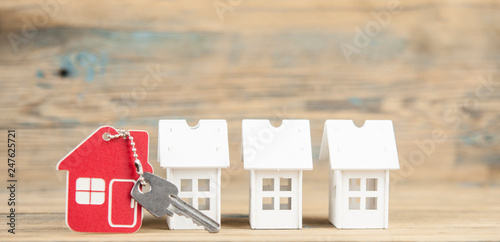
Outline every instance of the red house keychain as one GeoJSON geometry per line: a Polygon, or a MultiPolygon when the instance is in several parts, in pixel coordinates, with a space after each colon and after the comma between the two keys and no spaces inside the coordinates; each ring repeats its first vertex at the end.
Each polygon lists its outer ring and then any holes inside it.
{"type": "Polygon", "coordinates": [[[57,165],[57,170],[67,170],[67,190],[66,223],[71,230],[82,232],[104,232],[131,233],[136,231],[141,227],[143,215],[143,209],[130,195],[132,189],[139,176],[136,170],[135,160],[141,164],[144,172],[154,172],[148,160],[149,144],[149,134],[145,131],[131,131],[117,130],[112,127],[104,126],[97,130],[60,161],[57,165]]]}

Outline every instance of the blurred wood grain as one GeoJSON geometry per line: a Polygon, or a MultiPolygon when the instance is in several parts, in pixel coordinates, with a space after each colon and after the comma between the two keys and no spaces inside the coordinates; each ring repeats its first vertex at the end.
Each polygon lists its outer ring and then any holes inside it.
{"type": "MultiPolygon", "coordinates": [[[[0,130],[16,129],[19,137],[19,234],[10,237],[2,228],[0,240],[258,240],[498,240],[500,236],[500,84],[500,1],[457,1],[257,1],[251,0],[177,1],[148,0],[138,1],[67,1],[3,0],[0,5],[0,130]],[[120,128],[148,130],[151,136],[150,157],[158,175],[165,174],[156,162],[158,119],[183,118],[196,125],[198,119],[219,118],[228,120],[231,168],[226,171],[223,193],[223,229],[219,235],[208,235],[203,232],[166,231],[164,221],[147,216],[143,227],[137,234],[118,236],[69,232],[64,223],[65,173],[54,170],[56,163],[101,124],[109,124],[120,128]],[[391,119],[394,123],[402,170],[392,173],[390,230],[339,231],[327,222],[327,166],[317,160],[325,119],[353,119],[358,125],[369,119],[391,119]],[[300,231],[252,231],[248,224],[248,175],[241,165],[241,120],[247,118],[268,118],[278,125],[282,119],[303,118],[310,119],[315,170],[304,174],[304,229],[300,231]],[[346,56],[341,46],[355,46],[358,51],[346,56]],[[213,5],[229,7],[221,16],[213,5]],[[360,35],[368,36],[366,44],[359,46],[360,35]],[[389,12],[393,5],[400,11],[389,12]]],[[[0,213],[4,219],[8,206],[0,200],[0,213]]],[[[7,191],[0,188],[0,197],[6,201],[7,191]]],[[[6,147],[6,139],[0,138],[0,147],[6,147]]],[[[0,157],[5,157],[6,148],[0,148],[0,157]]],[[[3,164],[0,169],[3,178],[7,167],[3,164]]]]}

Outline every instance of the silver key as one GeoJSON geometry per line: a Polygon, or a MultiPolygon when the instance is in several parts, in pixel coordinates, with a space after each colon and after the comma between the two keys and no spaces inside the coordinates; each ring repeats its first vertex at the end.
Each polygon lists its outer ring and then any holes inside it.
{"type": "Polygon", "coordinates": [[[219,232],[220,228],[219,224],[203,213],[193,207],[189,204],[184,201],[176,195],[170,193],[171,203],[170,207],[174,213],[181,215],[191,218],[196,224],[204,227],[207,231],[214,233],[219,232]]]}
{"type": "Polygon", "coordinates": [[[146,192],[142,192],[140,189],[141,180],[137,180],[131,192],[131,196],[140,204],[153,215],[157,217],[163,217],[164,215],[173,216],[173,213],[190,218],[192,219],[195,224],[202,226],[208,231],[214,233],[219,232],[220,226],[217,222],[193,207],[178,197],[178,189],[175,185],[160,177],[146,171],[143,175],[144,179],[150,186],[150,191],[146,192]]]}

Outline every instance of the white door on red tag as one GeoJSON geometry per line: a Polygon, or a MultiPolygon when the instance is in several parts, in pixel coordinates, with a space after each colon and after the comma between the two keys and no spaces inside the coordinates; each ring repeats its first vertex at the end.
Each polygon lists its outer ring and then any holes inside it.
{"type": "Polygon", "coordinates": [[[131,197],[130,193],[135,183],[135,180],[125,179],[113,179],[110,183],[109,196],[109,200],[108,221],[111,227],[133,227],[136,225],[137,221],[138,206],[134,199],[131,197]]]}

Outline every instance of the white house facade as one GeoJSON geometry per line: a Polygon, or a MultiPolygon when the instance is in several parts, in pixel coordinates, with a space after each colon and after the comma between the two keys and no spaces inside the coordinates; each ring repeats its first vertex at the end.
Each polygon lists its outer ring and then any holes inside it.
{"type": "Polygon", "coordinates": [[[330,164],[329,213],[329,221],[339,229],[388,228],[389,182],[389,171],[399,169],[399,163],[395,138],[392,121],[388,120],[367,120],[363,126],[358,128],[351,120],[326,120],[320,154],[320,160],[329,160],[330,164]]]}
{"type": "Polygon", "coordinates": [[[252,120],[243,120],[242,131],[244,169],[250,170],[250,224],[253,229],[302,229],[302,170],[313,170],[311,147],[310,128],[308,120],[283,120],[281,127],[273,127],[269,121],[264,119],[254,119],[252,120]]]}
{"type": "MultiPolygon", "coordinates": [[[[185,120],[160,120],[159,127],[158,159],[161,167],[166,169],[166,179],[174,184],[179,188],[179,192],[178,196],[188,203],[216,221],[220,224],[221,218],[221,169],[229,167],[229,154],[227,124],[225,120],[200,120],[197,126],[193,127],[189,126],[185,120]]],[[[196,225],[188,218],[176,214],[172,217],[167,216],[167,223],[170,229],[203,229],[203,227],[196,225]]]]}

